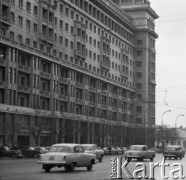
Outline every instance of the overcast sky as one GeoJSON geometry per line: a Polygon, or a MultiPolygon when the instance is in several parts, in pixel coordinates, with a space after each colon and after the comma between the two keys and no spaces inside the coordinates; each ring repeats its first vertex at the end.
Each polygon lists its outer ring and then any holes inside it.
{"type": "Polygon", "coordinates": [[[177,128],[181,125],[186,126],[186,0],[150,0],[151,6],[156,12],[160,16],[155,22],[156,25],[155,30],[160,37],[156,40],[156,84],[157,82],[156,91],[156,124],[161,124],[162,115],[165,111],[170,109],[172,112],[165,113],[163,117],[163,122],[168,125],[175,126],[176,117],[177,119],[177,128]],[[177,117],[181,114],[184,114],[184,116],[177,117]]]}

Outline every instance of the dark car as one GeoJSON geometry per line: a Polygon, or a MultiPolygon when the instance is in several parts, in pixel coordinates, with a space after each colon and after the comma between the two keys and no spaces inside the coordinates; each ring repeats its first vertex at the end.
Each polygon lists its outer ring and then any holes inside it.
{"type": "Polygon", "coordinates": [[[178,158],[182,159],[183,156],[184,158],[184,154],[181,146],[175,145],[170,145],[166,147],[163,154],[165,159],[167,158],[171,159],[172,158],[177,159],[178,158]]]}
{"type": "Polygon", "coordinates": [[[23,156],[22,152],[19,150],[11,150],[9,147],[5,146],[1,146],[0,149],[0,157],[4,157],[2,156],[9,157],[18,158],[22,158],[23,156]]]}
{"type": "Polygon", "coordinates": [[[39,157],[41,153],[39,153],[41,152],[33,147],[22,147],[21,149],[24,156],[28,158],[35,158],[39,157]]]}

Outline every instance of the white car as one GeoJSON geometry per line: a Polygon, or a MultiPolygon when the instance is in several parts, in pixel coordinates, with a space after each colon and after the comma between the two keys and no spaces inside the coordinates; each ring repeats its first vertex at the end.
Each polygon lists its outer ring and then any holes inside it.
{"type": "Polygon", "coordinates": [[[42,164],[42,168],[46,171],[44,172],[49,172],[51,168],[55,167],[57,166],[58,168],[63,167],[68,171],[72,171],[76,168],[74,167],[87,167],[87,170],[90,171],[92,170],[93,164],[95,164],[96,160],[96,155],[88,153],[86,153],[81,145],[77,144],[73,144],[61,143],[63,144],[58,144],[52,145],[48,153],[42,154],[40,155],[40,159],[37,163],[42,164]]]}
{"type": "Polygon", "coordinates": [[[125,151],[124,156],[125,154],[125,158],[130,159],[130,160],[133,159],[133,158],[138,160],[139,161],[143,161],[145,159],[150,159],[152,162],[155,156],[155,151],[152,151],[148,149],[146,145],[132,145],[129,150],[125,151]]]}
{"type": "Polygon", "coordinates": [[[96,155],[96,159],[100,160],[98,161],[101,162],[102,162],[102,160],[104,156],[104,151],[103,150],[98,148],[97,145],[93,144],[81,144],[85,150],[85,152],[95,154],[96,155]]]}

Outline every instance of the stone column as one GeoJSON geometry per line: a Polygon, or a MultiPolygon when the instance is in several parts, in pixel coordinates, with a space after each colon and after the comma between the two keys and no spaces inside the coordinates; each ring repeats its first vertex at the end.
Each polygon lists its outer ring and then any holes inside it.
{"type": "Polygon", "coordinates": [[[95,141],[94,143],[95,135],[95,124],[96,123],[92,122],[92,134],[91,132],[92,135],[91,140],[94,145],[95,141]]]}
{"type": "Polygon", "coordinates": [[[90,124],[91,123],[87,122],[87,143],[90,143],[90,124]]]}

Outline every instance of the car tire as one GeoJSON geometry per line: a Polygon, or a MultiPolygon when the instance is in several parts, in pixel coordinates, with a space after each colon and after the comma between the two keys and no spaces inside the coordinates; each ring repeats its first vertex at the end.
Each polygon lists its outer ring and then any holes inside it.
{"type": "Polygon", "coordinates": [[[49,166],[45,166],[44,170],[46,171],[44,172],[50,172],[50,168],[51,169],[49,166]]]}
{"type": "Polygon", "coordinates": [[[91,160],[90,163],[87,167],[87,170],[90,171],[92,170],[93,166],[93,162],[91,160]]]}
{"type": "Polygon", "coordinates": [[[177,159],[177,156],[175,156],[175,159],[177,159]]]}
{"type": "Polygon", "coordinates": [[[154,157],[152,157],[151,156],[150,161],[153,161],[154,159],[154,157]]]}
{"type": "Polygon", "coordinates": [[[102,157],[103,159],[102,155],[99,159],[99,162],[102,162],[102,157]]]}
{"type": "Polygon", "coordinates": [[[12,157],[13,158],[15,159],[19,157],[18,156],[17,154],[13,154],[12,157]]]}
{"type": "Polygon", "coordinates": [[[69,166],[69,171],[74,171],[75,169],[75,163],[71,163],[69,166]]]}
{"type": "Polygon", "coordinates": [[[182,156],[180,156],[180,160],[182,160],[182,156]]]}
{"type": "Polygon", "coordinates": [[[164,159],[166,160],[167,158],[165,155],[164,159]]]}

